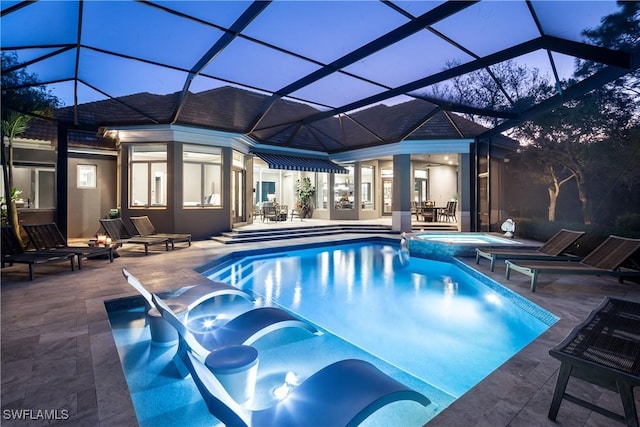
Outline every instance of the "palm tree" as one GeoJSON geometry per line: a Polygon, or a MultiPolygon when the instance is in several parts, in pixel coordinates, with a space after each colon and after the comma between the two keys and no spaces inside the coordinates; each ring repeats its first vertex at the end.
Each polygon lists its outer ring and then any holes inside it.
{"type": "Polygon", "coordinates": [[[10,112],[5,119],[1,121],[2,133],[2,164],[5,187],[4,190],[7,207],[7,219],[9,224],[13,229],[21,244],[22,242],[19,230],[18,213],[16,203],[16,197],[20,194],[20,190],[15,188],[13,178],[13,143],[15,138],[25,132],[32,117],[15,112],[10,112]],[[5,136],[9,143],[5,146],[5,136]]]}

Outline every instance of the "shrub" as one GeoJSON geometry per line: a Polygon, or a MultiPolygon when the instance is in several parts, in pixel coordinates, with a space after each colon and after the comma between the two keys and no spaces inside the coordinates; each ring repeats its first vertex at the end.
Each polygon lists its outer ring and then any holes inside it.
{"type": "Polygon", "coordinates": [[[618,216],[615,221],[615,228],[619,234],[628,237],[640,238],[640,214],[636,213],[628,213],[623,215],[618,216]]]}

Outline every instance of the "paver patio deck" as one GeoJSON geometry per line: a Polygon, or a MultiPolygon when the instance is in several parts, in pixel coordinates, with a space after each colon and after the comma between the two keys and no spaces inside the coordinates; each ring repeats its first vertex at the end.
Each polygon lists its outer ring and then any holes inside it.
{"type": "MultiPolygon", "coordinates": [[[[38,267],[35,281],[29,281],[26,267],[18,265],[2,269],[1,302],[1,367],[3,426],[71,425],[78,426],[136,426],[137,421],[105,310],[104,301],[136,294],[121,275],[121,269],[126,268],[143,281],[153,291],[172,289],[197,282],[198,274],[192,269],[230,251],[269,246],[277,246],[329,240],[325,237],[228,246],[211,241],[197,241],[190,247],[179,247],[169,252],[152,250],[148,256],[136,248],[119,251],[121,256],[111,263],[105,260],[86,260],[83,270],[74,272],[56,265],[38,267]],[[58,421],[9,419],[13,413],[6,410],[25,410],[22,415],[37,419],[38,411],[55,411],[58,421]]],[[[611,420],[567,401],[563,402],[556,422],[549,421],[547,415],[560,362],[548,355],[548,350],[558,343],[599,304],[604,296],[640,300],[640,284],[618,284],[616,278],[546,275],[535,294],[529,291],[529,278],[519,275],[504,281],[504,268],[500,263],[492,274],[487,263],[476,266],[473,258],[465,262],[560,317],[556,324],[431,421],[428,426],[610,426],[611,420]]],[[[623,410],[618,395],[583,382],[576,381],[569,384],[568,391],[619,413],[623,410]]],[[[340,240],[362,238],[362,234],[334,236],[340,240]]],[[[640,406],[640,390],[635,390],[636,405],[640,406]]]]}

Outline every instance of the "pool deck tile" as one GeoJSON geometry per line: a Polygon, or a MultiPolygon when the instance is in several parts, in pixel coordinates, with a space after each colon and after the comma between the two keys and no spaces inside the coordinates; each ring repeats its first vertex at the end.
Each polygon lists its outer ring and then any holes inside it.
{"type": "MultiPolygon", "coordinates": [[[[332,237],[321,237],[252,244],[225,245],[212,241],[196,241],[191,247],[177,246],[175,251],[168,252],[153,250],[146,256],[134,247],[119,250],[120,256],[111,263],[105,260],[86,260],[81,271],[72,272],[62,265],[45,265],[36,267],[36,279],[30,283],[25,265],[2,268],[1,305],[1,391],[3,415],[2,426],[74,425],[79,426],[136,426],[137,421],[104,306],[104,301],[137,294],[122,277],[121,268],[127,268],[153,291],[167,290],[195,283],[200,277],[193,269],[232,251],[327,241],[332,237]],[[31,410],[34,416],[38,410],[64,410],[68,410],[69,420],[11,419],[4,410],[31,410]]],[[[550,421],[547,416],[559,363],[548,355],[549,349],[557,344],[607,296],[640,300],[640,284],[619,284],[614,278],[585,276],[541,276],[536,294],[529,291],[529,278],[515,273],[509,281],[504,280],[504,266],[497,264],[495,273],[489,272],[488,262],[476,267],[474,259],[464,258],[464,262],[558,316],[560,321],[429,422],[430,426],[611,426],[612,420],[563,400],[556,422],[550,421]]],[[[618,395],[584,382],[571,380],[568,389],[619,413],[622,407],[618,395]]],[[[362,234],[344,234],[333,238],[342,241],[363,238],[362,234]]],[[[640,390],[635,390],[636,403],[640,408],[640,390]]]]}

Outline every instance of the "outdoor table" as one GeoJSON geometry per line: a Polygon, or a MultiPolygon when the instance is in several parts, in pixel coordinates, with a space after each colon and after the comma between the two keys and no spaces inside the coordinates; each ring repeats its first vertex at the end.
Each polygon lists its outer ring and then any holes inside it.
{"type": "Polygon", "coordinates": [[[551,420],[555,420],[562,400],[565,399],[615,420],[631,426],[638,427],[638,417],[632,388],[640,385],[640,303],[621,299],[605,298],[601,304],[556,347],[550,350],[549,354],[562,362],[548,416],[551,420]],[[624,410],[624,416],[613,412],[565,392],[568,380],[572,376],[619,393],[624,410]]]}
{"type": "Polygon", "coordinates": [[[258,363],[258,353],[255,348],[247,345],[227,345],[214,350],[205,358],[205,365],[218,379],[233,399],[238,403],[242,403],[250,399],[254,394],[257,375],[258,363]]]}

